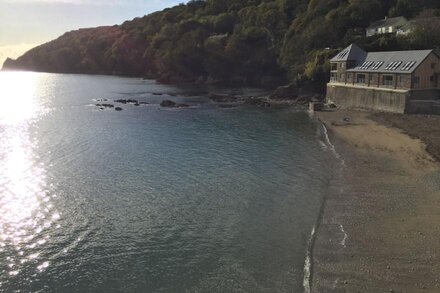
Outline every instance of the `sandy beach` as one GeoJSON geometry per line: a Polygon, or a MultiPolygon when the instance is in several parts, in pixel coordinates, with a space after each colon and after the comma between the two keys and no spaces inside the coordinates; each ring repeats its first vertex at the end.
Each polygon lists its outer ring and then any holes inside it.
{"type": "Polygon", "coordinates": [[[330,138],[341,158],[339,172],[332,181],[325,204],[321,222],[318,228],[313,250],[312,292],[440,292],[440,166],[436,158],[439,117],[406,117],[402,115],[382,114],[340,110],[333,112],[322,112],[315,114],[327,127],[330,138]]]}

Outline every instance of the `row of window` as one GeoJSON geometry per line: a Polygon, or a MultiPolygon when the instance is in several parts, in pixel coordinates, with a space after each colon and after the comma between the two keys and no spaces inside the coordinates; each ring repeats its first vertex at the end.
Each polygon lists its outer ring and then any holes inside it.
{"type": "MultiPolygon", "coordinates": [[[[415,61],[411,61],[403,63],[402,61],[395,61],[387,64],[387,65],[384,70],[392,70],[392,71],[396,70],[402,65],[403,65],[401,69],[401,70],[405,71],[409,71],[416,63],[415,61]]],[[[377,62],[371,61],[367,61],[363,63],[362,63],[359,69],[365,70],[369,69],[370,70],[377,70],[385,63],[382,61],[377,62]]],[[[331,71],[337,71],[337,63],[332,63],[331,66],[331,71]]],[[[436,63],[431,63],[431,68],[434,69],[436,68],[436,63]]],[[[344,68],[344,64],[342,63],[340,68],[344,68]]]]}
{"type": "MultiPolygon", "coordinates": [[[[382,77],[382,85],[387,86],[394,86],[394,76],[390,75],[385,75],[383,76],[382,77]]],[[[356,77],[355,83],[362,84],[367,84],[366,80],[366,75],[364,74],[357,74],[356,77]]],[[[332,73],[331,76],[330,80],[334,82],[338,82],[338,74],[336,73],[332,73]]],[[[416,85],[420,83],[420,77],[416,76],[412,79],[413,84],[416,85]]],[[[400,84],[403,84],[405,80],[404,81],[405,76],[400,75],[398,80],[400,84]]],[[[370,84],[373,80],[373,76],[371,73],[368,78],[370,84]]],[[[342,82],[344,78],[344,74],[340,74],[339,79],[342,82]]],[[[435,80],[434,76],[431,76],[430,79],[431,82],[434,82],[435,80]]]]}

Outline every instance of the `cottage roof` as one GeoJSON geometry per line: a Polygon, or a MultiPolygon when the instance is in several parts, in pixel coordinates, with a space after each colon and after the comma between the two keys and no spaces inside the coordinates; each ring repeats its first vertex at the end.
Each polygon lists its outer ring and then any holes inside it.
{"type": "Polygon", "coordinates": [[[434,50],[415,50],[413,51],[400,51],[378,52],[372,52],[368,53],[363,60],[358,60],[355,67],[346,71],[352,71],[391,73],[412,73],[434,50]]]}
{"type": "Polygon", "coordinates": [[[365,51],[355,44],[352,44],[343,50],[330,60],[332,62],[355,61],[361,60],[365,58],[367,54],[365,51]]]}
{"type": "Polygon", "coordinates": [[[407,25],[409,22],[405,17],[401,16],[398,17],[388,18],[380,20],[374,22],[367,28],[368,30],[375,29],[382,27],[391,27],[389,26],[395,27],[407,25]]]}

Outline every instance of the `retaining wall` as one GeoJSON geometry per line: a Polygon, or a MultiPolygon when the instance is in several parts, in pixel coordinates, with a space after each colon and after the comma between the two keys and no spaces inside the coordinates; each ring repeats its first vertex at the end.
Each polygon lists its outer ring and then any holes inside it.
{"type": "Polygon", "coordinates": [[[327,93],[326,100],[335,103],[338,107],[345,108],[354,108],[399,113],[406,113],[407,104],[409,100],[409,91],[396,91],[384,89],[378,89],[346,86],[342,85],[328,84],[327,89],[327,93]]]}

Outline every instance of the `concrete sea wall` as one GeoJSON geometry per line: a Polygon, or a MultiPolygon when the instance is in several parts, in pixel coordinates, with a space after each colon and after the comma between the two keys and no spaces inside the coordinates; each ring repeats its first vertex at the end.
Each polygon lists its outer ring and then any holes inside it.
{"type": "Polygon", "coordinates": [[[334,103],[339,107],[344,108],[354,108],[371,110],[375,110],[398,113],[406,113],[407,103],[409,99],[409,93],[406,91],[382,90],[360,87],[356,87],[341,85],[329,84],[327,87],[327,101],[330,101],[334,103]]]}

